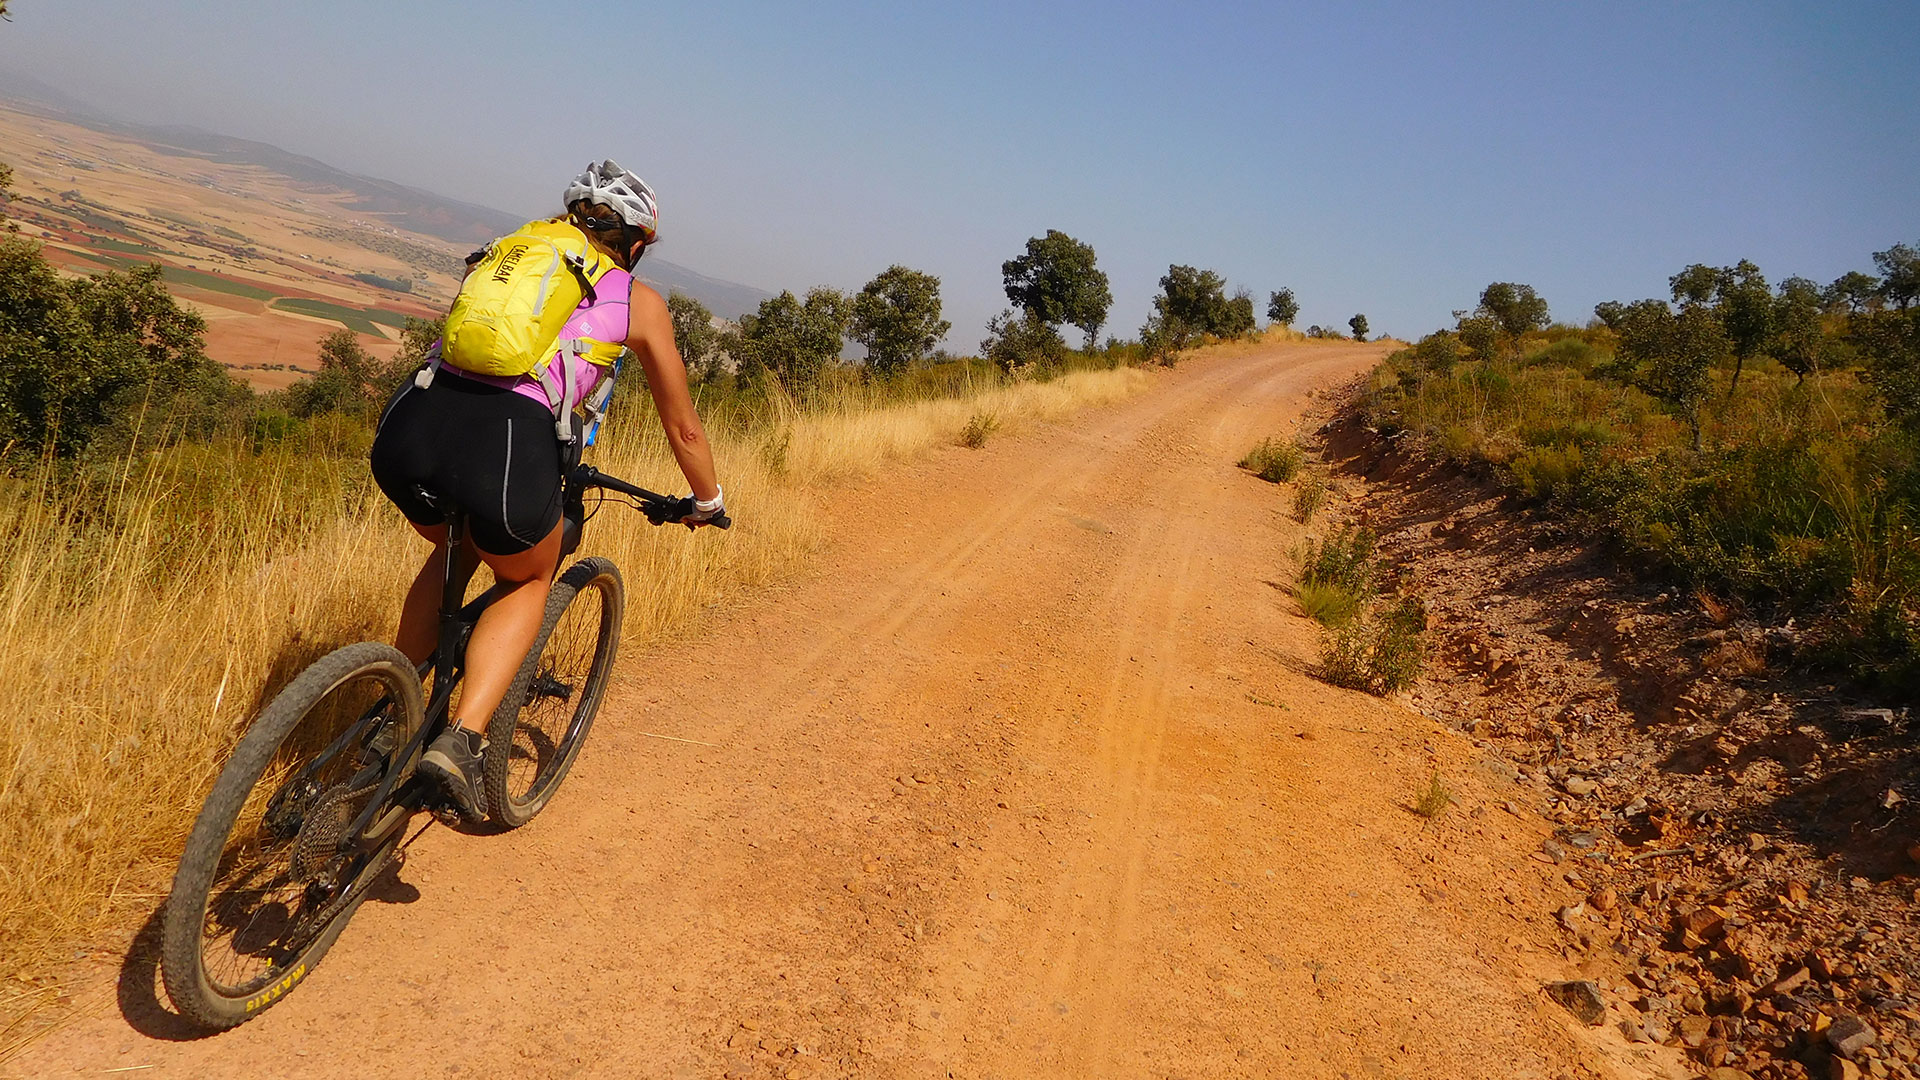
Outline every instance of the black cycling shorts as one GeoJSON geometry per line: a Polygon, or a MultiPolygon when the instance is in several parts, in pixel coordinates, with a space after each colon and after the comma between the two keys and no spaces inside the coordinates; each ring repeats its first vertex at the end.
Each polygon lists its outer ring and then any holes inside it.
{"type": "Polygon", "coordinates": [[[523,394],[441,371],[425,391],[408,382],[386,407],[371,450],[371,472],[382,491],[415,525],[444,525],[444,517],[418,496],[420,486],[467,511],[471,538],[484,553],[510,555],[529,550],[548,535],[561,518],[562,459],[552,412],[523,394]]]}

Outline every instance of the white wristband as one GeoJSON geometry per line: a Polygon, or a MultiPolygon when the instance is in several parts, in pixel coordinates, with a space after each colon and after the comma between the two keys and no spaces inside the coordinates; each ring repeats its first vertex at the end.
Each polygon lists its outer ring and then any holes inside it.
{"type": "Polygon", "coordinates": [[[710,500],[699,499],[696,495],[694,502],[694,507],[697,512],[705,513],[714,511],[722,508],[724,504],[724,490],[716,484],[716,495],[710,500]]]}

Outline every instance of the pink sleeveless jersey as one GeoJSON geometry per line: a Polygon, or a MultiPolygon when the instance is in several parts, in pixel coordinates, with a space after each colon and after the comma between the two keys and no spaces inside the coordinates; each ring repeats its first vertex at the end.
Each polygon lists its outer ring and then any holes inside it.
{"type": "MultiPolygon", "coordinates": [[[[625,342],[629,329],[629,313],[632,278],[627,272],[615,268],[607,271],[594,285],[594,297],[584,299],[558,335],[562,340],[577,338],[609,343],[625,342]]],[[[546,406],[551,405],[538,377],[533,373],[515,377],[490,376],[466,371],[448,364],[442,370],[455,372],[462,377],[513,390],[546,406]]],[[[608,371],[594,363],[577,364],[574,401],[584,401],[608,371]]],[[[557,349],[547,368],[555,379],[564,377],[561,355],[557,349]]]]}

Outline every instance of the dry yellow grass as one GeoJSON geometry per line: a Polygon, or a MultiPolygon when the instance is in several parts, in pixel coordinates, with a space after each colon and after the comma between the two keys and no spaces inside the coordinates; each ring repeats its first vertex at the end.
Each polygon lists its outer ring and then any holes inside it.
{"type": "MultiPolygon", "coordinates": [[[[226,753],[254,711],[307,663],[342,643],[389,636],[402,592],[426,549],[365,481],[361,461],[187,446],[136,456],[85,494],[56,507],[29,483],[0,486],[0,662],[8,687],[0,702],[0,977],[48,969],[75,946],[145,916],[163,895],[180,845],[226,753]]],[[[971,416],[985,409],[1012,428],[1125,396],[1152,379],[1136,369],[1074,373],[1052,382],[977,389],[955,398],[890,407],[850,405],[788,415],[767,433],[712,432],[736,526],[727,534],[651,528],[639,515],[610,504],[588,526],[584,552],[613,556],[629,580],[628,641],[653,641],[682,627],[704,606],[794,568],[819,540],[813,490],[953,441],[971,416]]],[[[653,419],[629,415],[612,429],[595,462],[609,472],[658,488],[678,480],[653,419]]]]}

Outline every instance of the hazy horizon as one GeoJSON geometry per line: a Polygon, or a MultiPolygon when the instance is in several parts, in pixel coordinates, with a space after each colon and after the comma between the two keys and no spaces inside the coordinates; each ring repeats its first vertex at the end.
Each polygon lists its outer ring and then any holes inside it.
{"type": "Polygon", "coordinates": [[[559,19],[501,1],[376,6],[363,0],[288,10],[224,0],[172,10],[109,0],[17,0],[0,31],[0,66],[49,84],[118,120],[203,127],[479,205],[528,214],[552,209],[560,186],[589,159],[611,155],[647,177],[662,194],[664,257],[701,273],[771,291],[825,284],[851,290],[896,261],[942,277],[955,350],[972,350],[988,317],[1006,306],[998,268],[1032,236],[1057,227],[1094,245],[1117,297],[1107,333],[1133,335],[1169,262],[1212,268],[1257,296],[1290,285],[1302,299],[1301,326],[1366,312],[1375,332],[1414,336],[1444,323],[1491,279],[1534,283],[1562,320],[1584,322],[1595,302],[1663,294],[1666,276],[1688,263],[1753,259],[1774,279],[1797,273],[1823,280],[1870,264],[1869,252],[1920,237],[1911,181],[1920,162],[1920,72],[1905,54],[1920,34],[1920,10],[1908,5],[1700,4],[1678,11],[1490,5],[1450,16],[1413,4],[1265,6],[1005,5],[895,9],[843,4],[796,10],[735,4],[674,12],[589,0],[559,19]],[[555,72],[550,94],[535,93],[533,56],[555,72]]]}

